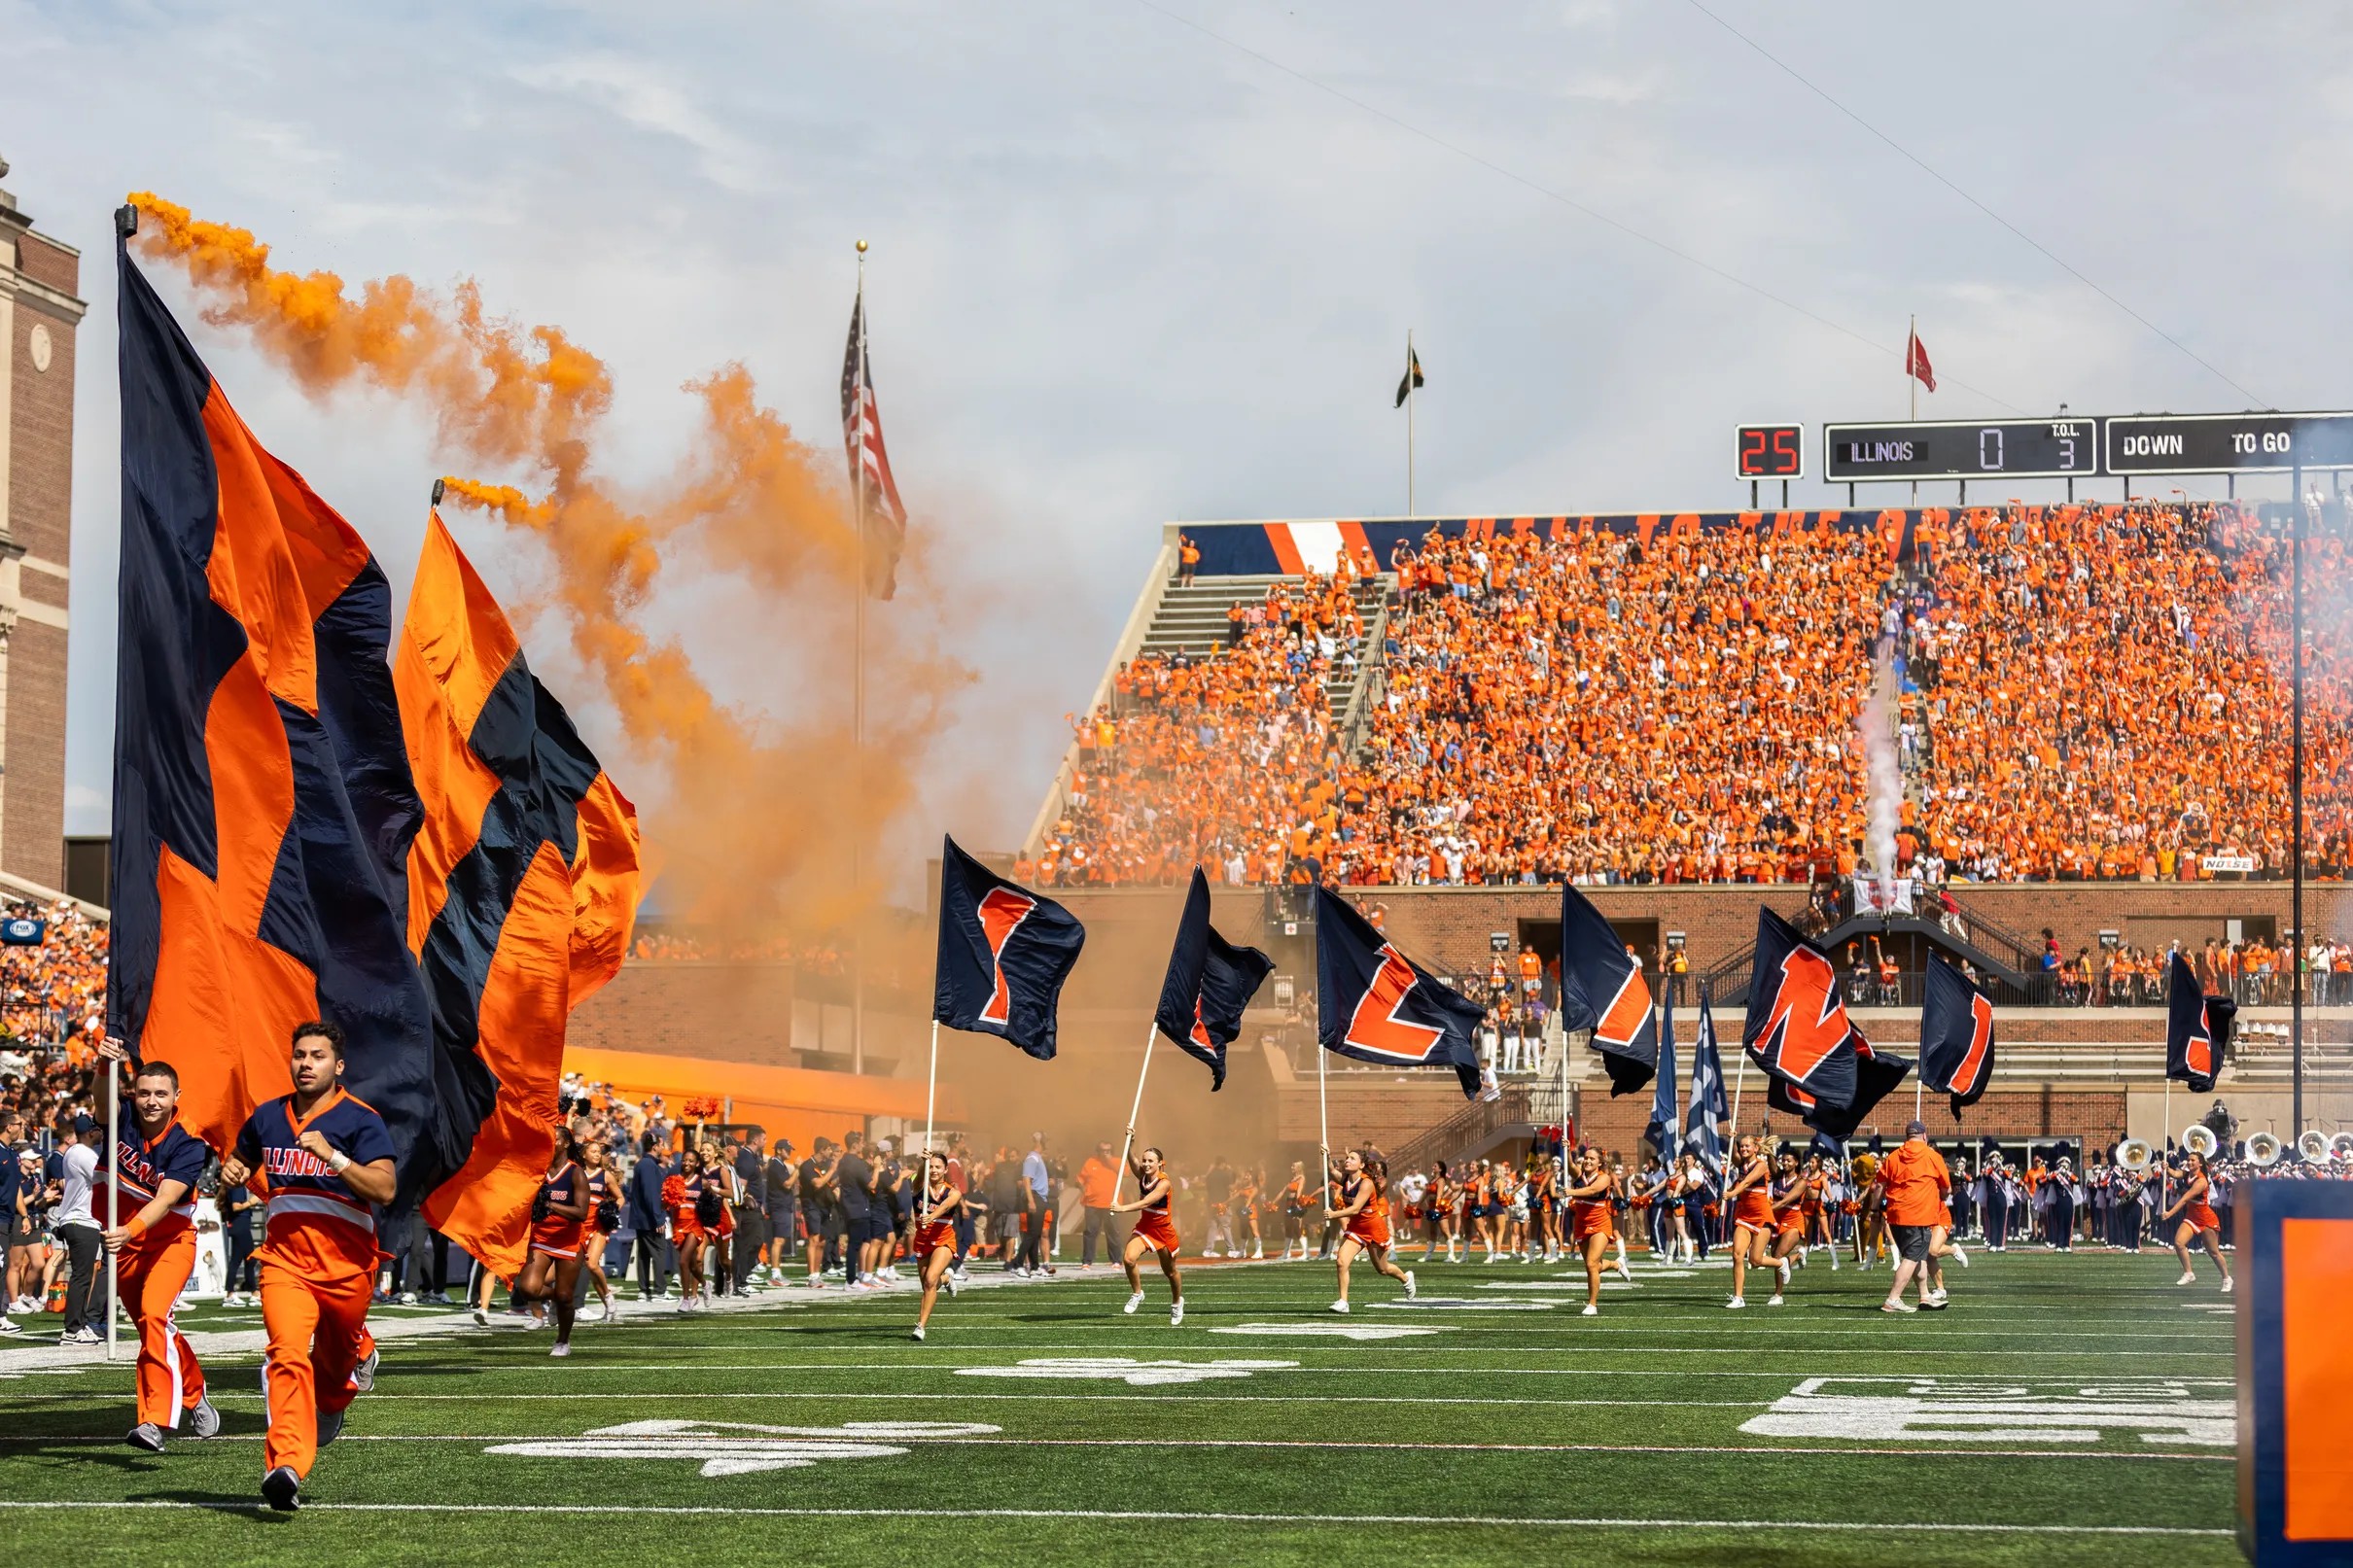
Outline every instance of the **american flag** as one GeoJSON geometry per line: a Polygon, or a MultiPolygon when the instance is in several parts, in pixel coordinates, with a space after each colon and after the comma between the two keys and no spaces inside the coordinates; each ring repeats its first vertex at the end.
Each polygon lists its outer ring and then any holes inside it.
{"type": "Polygon", "coordinates": [[[865,338],[861,284],[850,326],[841,381],[841,411],[853,488],[861,505],[866,590],[872,597],[888,601],[895,596],[896,565],[904,540],[906,513],[896,487],[882,433],[865,338]]]}

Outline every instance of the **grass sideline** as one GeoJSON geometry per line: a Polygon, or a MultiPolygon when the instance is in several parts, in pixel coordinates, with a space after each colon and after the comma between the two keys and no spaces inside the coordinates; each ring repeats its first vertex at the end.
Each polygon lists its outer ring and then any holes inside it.
{"type": "MultiPolygon", "coordinates": [[[[911,1342],[912,1291],[869,1299],[793,1289],[759,1298],[762,1310],[581,1327],[569,1361],[546,1358],[547,1336],[505,1329],[388,1342],[382,1377],[313,1472],[299,1516],[257,1513],[262,1405],[255,1353],[207,1358],[225,1434],[150,1457],[121,1443],[131,1418],[127,1366],[0,1377],[0,1538],[47,1541],[82,1562],[639,1562],[720,1552],[801,1563],[870,1563],[879,1551],[952,1553],[964,1564],[1133,1556],[1158,1564],[1328,1563],[1349,1551],[1416,1562],[1682,1563],[1837,1564],[2234,1563],[2230,1448],[2158,1437],[2148,1401],[2230,1399],[2231,1323],[2211,1284],[2176,1291],[2170,1258],[2035,1253],[1979,1257],[1945,1313],[1882,1317],[1883,1272],[1802,1271],[1782,1309],[1723,1312],[1724,1272],[1635,1269],[1591,1320],[1566,1266],[1436,1265],[1422,1271],[1422,1293],[1460,1305],[1395,1307],[1396,1288],[1359,1269],[1352,1316],[1331,1315],[1328,1265],[1211,1265],[1188,1269],[1187,1321],[1170,1328],[1159,1284],[1131,1318],[1115,1274],[996,1284],[940,1307],[928,1343],[911,1342]],[[1919,1439],[1743,1431],[1816,1377],[1844,1395],[2082,1394],[2120,1400],[2106,1420],[2058,1442],[2029,1442],[2003,1428],[1919,1439]],[[1357,1341],[1331,1329],[1426,1332],[1357,1341]]],[[[191,1330],[258,1327],[257,1314],[191,1313],[191,1330]]]]}

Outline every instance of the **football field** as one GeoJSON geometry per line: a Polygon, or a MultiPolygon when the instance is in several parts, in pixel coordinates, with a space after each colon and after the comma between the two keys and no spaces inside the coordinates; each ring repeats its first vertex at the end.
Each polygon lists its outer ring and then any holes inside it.
{"type": "MultiPolygon", "coordinates": [[[[1418,1562],[1857,1564],[2233,1563],[2231,1319],[2210,1277],[2177,1291],[2172,1259],[2035,1252],[1975,1257],[1946,1312],[1883,1316],[1884,1272],[1802,1270],[1780,1309],[1755,1275],[1747,1312],[1725,1312],[1726,1270],[1633,1265],[1634,1283],[1606,1288],[1601,1316],[1582,1317],[1583,1280],[1563,1265],[1430,1265],[1416,1305],[1359,1266],[1352,1315],[1333,1315],[1328,1265],[1223,1264],[1188,1268],[1187,1320],[1173,1329],[1157,1276],[1139,1314],[1123,1316],[1124,1284],[1102,1270],[1031,1284],[996,1278],[939,1307],[928,1343],[911,1343],[912,1289],[873,1299],[790,1288],[754,1297],[754,1309],[580,1327],[572,1359],[549,1360],[547,1335],[505,1327],[385,1341],[382,1376],[312,1473],[299,1516],[259,1510],[261,1403],[255,1348],[208,1356],[223,1435],[152,1457],[122,1443],[131,1418],[127,1366],[65,1369],[13,1343],[0,1370],[0,1533],[61,1562],[755,1562],[864,1564],[920,1553],[955,1562],[1332,1563],[1353,1555],[1418,1562]]],[[[258,1313],[193,1313],[191,1331],[257,1328],[258,1313]]]]}

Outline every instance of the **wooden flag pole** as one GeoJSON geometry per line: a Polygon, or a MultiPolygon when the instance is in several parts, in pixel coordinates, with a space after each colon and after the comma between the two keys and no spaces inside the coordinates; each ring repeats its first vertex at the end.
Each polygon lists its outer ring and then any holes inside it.
{"type": "Polygon", "coordinates": [[[1318,1069],[1319,1157],[1321,1162],[1318,1174],[1319,1207],[1328,1210],[1331,1186],[1328,1132],[1328,1105],[1326,1092],[1326,1058],[1329,1054],[1318,1039],[1317,1046],[1318,1069]]]}
{"type": "Polygon", "coordinates": [[[1136,1124],[1140,1111],[1151,1056],[1159,1031],[1156,1020],[1147,1027],[1147,1037],[1138,1086],[1127,1124],[1120,1156],[1116,1169],[1111,1204],[1115,1208],[1132,1149],[1136,1124]]]}
{"type": "MultiPolygon", "coordinates": [[[[119,1227],[120,1067],[111,1058],[100,1057],[107,1073],[107,1119],[106,1139],[107,1161],[107,1230],[110,1235],[119,1227]]],[[[105,1358],[111,1363],[117,1356],[117,1325],[119,1314],[119,1250],[109,1245],[107,1249],[107,1320],[105,1342],[105,1358]]]]}
{"type": "Polygon", "coordinates": [[[1733,1135],[1737,1138],[1740,1128],[1739,1115],[1745,1071],[1745,1048],[1738,1053],[1738,1063],[1736,1073],[1736,1093],[1733,1100],[1732,1119],[1733,1135]]]}

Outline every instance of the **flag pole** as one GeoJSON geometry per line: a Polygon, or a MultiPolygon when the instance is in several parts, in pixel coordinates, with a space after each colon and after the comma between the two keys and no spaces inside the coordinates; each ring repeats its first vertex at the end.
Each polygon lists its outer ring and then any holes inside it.
{"type": "MultiPolygon", "coordinates": [[[[1917,412],[1916,405],[1918,379],[1914,369],[1916,341],[1916,313],[1908,320],[1908,337],[1905,355],[1905,369],[1910,401],[1909,419],[1916,423],[1917,412]]],[[[1916,505],[1918,494],[1916,478],[1911,486],[1912,501],[1916,505]]]]}
{"type": "Polygon", "coordinates": [[[1406,404],[1408,436],[1407,456],[1408,503],[1406,512],[1409,519],[1415,515],[1414,389],[1416,362],[1414,356],[1413,331],[1409,327],[1408,337],[1408,364],[1406,373],[1406,404]]]}
{"type": "Polygon", "coordinates": [[[1111,1204],[1116,1206],[1122,1182],[1132,1149],[1136,1123],[1139,1116],[1151,1055],[1159,1032],[1156,1020],[1147,1027],[1147,1038],[1138,1084],[1126,1129],[1119,1162],[1116,1169],[1111,1204]]]}
{"type": "Polygon", "coordinates": [[[929,1066],[927,1076],[927,1109],[919,1195],[924,1203],[927,1222],[929,1218],[929,1162],[934,1146],[936,1073],[939,1021],[935,1016],[931,1022],[929,1066]]]}
{"type": "MultiPolygon", "coordinates": [[[[851,596],[854,608],[853,667],[853,779],[858,797],[863,799],[865,678],[864,662],[867,576],[866,479],[863,460],[867,361],[865,319],[862,310],[863,277],[867,240],[857,240],[858,271],[856,309],[859,335],[856,394],[853,478],[856,557],[851,596]]],[[[852,1050],[854,1073],[863,1073],[863,930],[866,915],[862,902],[863,881],[862,844],[855,830],[852,835],[853,929],[852,934],[852,1050]]],[[[936,1022],[932,1047],[933,1067],[936,1063],[936,1022]]]]}
{"type": "MultiPolygon", "coordinates": [[[[120,1104],[120,1068],[114,1061],[101,1056],[107,1074],[107,1229],[110,1234],[119,1227],[120,1104]]],[[[105,1359],[112,1362],[117,1356],[117,1322],[119,1315],[119,1250],[111,1246],[107,1250],[107,1319],[105,1342],[105,1359]]]]}
{"type": "Polygon", "coordinates": [[[1737,1138],[1740,1129],[1739,1114],[1745,1072],[1745,1048],[1738,1053],[1736,1076],[1736,1091],[1733,1102],[1732,1124],[1733,1135],[1737,1138]]]}

